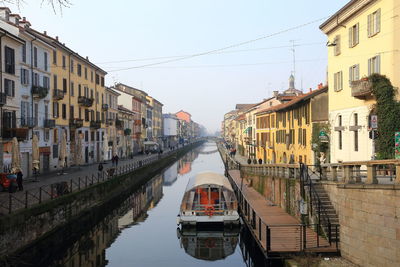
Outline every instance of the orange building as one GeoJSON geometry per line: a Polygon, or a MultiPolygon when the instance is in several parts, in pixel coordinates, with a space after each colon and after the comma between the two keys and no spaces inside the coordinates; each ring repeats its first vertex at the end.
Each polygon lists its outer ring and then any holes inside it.
{"type": "Polygon", "coordinates": [[[187,122],[188,123],[192,122],[191,121],[191,114],[185,111],[182,110],[180,111],[175,114],[176,116],[179,120],[183,120],[187,122]]]}

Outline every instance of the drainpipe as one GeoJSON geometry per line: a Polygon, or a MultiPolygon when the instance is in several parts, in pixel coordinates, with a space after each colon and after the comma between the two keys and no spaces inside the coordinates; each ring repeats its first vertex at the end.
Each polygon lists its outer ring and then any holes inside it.
{"type": "MultiPolygon", "coordinates": [[[[37,40],[36,39],[35,35],[34,38],[30,41],[31,47],[31,65],[30,63],[31,71],[31,103],[32,119],[34,116],[34,109],[33,94],[32,89],[34,85],[34,81],[33,64],[33,41],[37,40]]],[[[32,138],[33,136],[33,127],[32,129],[32,138]]],[[[28,119],[29,121],[29,118],[28,119]]]]}
{"type": "MultiPolygon", "coordinates": [[[[0,35],[0,93],[3,93],[3,63],[2,50],[3,52],[2,45],[2,39],[6,34],[7,33],[2,33],[4,34],[0,35]]],[[[1,169],[3,169],[3,143],[2,139],[3,121],[3,108],[1,105],[0,110],[0,129],[1,127],[0,136],[0,155],[1,169]]]]}

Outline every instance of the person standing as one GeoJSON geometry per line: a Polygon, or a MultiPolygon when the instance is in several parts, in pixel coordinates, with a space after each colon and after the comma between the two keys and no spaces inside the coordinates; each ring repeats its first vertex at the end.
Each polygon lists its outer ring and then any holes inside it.
{"type": "Polygon", "coordinates": [[[17,173],[17,183],[19,191],[23,191],[23,174],[21,170],[19,169],[17,173]]]}
{"type": "Polygon", "coordinates": [[[118,155],[115,155],[114,159],[116,167],[118,167],[118,162],[119,158],[118,155]]]}
{"type": "Polygon", "coordinates": [[[115,157],[117,156],[113,155],[115,156],[112,156],[111,162],[112,160],[112,165],[114,168],[115,162],[115,157]]]}

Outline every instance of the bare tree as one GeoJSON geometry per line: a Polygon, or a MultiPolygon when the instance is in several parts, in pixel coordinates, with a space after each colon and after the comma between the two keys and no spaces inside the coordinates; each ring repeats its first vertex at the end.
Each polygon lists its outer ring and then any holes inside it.
{"type": "MultiPolygon", "coordinates": [[[[41,6],[44,4],[46,4],[52,7],[53,10],[56,14],[56,9],[58,8],[62,13],[62,9],[65,8],[69,7],[73,4],[72,3],[70,0],[41,0],[41,6]]],[[[9,4],[13,4],[17,6],[18,8],[24,4],[26,0],[2,0],[0,1],[4,4],[8,3],[9,4]]]]}

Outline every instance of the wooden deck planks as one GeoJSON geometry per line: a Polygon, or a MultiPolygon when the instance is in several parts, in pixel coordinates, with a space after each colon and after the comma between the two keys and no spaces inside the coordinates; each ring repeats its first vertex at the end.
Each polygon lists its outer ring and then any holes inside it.
{"type": "MultiPolygon", "coordinates": [[[[253,188],[248,186],[249,185],[244,179],[241,191],[244,197],[256,213],[256,227],[252,230],[259,240],[265,251],[266,249],[266,224],[271,228],[271,252],[298,252],[302,251],[303,245],[303,234],[301,223],[299,220],[287,213],[281,208],[275,205],[270,201],[266,199],[253,188]],[[262,224],[261,239],[259,236],[259,223],[258,218],[261,218],[262,224]]],[[[325,239],[319,236],[319,247],[317,247],[318,234],[312,229],[308,227],[306,229],[306,250],[314,252],[335,252],[336,248],[333,244],[329,246],[329,242],[325,239]]],[[[239,190],[242,183],[239,170],[229,170],[229,173],[239,190]]]]}

